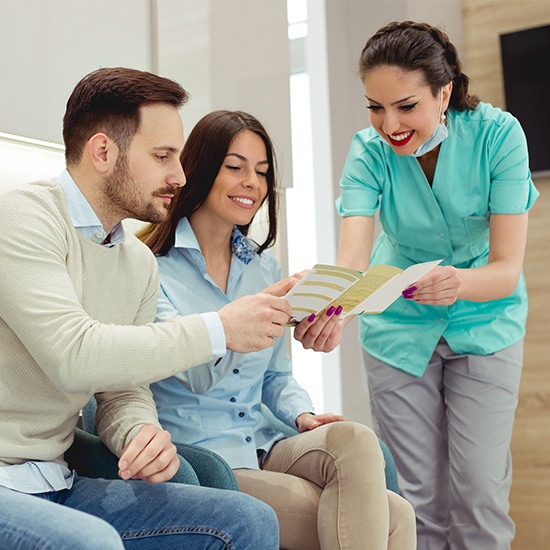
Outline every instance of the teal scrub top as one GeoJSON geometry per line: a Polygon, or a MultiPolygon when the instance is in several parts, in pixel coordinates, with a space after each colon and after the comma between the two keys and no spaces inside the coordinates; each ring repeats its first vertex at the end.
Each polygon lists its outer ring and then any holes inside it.
{"type": "MultiPolygon", "coordinates": [[[[371,126],[354,135],[340,184],[341,192],[336,204],[341,216],[374,216],[378,209],[382,231],[373,248],[371,265],[386,264],[406,268],[415,263],[443,259],[442,265],[452,265],[458,268],[473,268],[487,264],[489,249],[489,221],[491,214],[520,214],[530,209],[539,194],[530,177],[526,139],[519,122],[511,114],[481,102],[475,110],[459,111],[449,109],[447,113],[448,136],[441,145],[432,186],[428,182],[416,158],[397,155],[371,126]]],[[[515,291],[503,299],[483,302],[458,301],[449,306],[424,305],[400,298],[382,314],[360,316],[360,338],[363,348],[377,359],[416,376],[422,375],[439,340],[444,337],[454,353],[485,355],[497,352],[521,340],[524,336],[528,303],[523,273],[515,291]]]]}

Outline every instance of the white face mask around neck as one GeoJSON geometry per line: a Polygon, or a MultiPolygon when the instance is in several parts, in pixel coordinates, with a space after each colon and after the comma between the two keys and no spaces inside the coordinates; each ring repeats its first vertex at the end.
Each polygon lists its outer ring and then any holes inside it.
{"type": "MultiPolygon", "coordinates": [[[[448,131],[446,126],[443,122],[439,122],[436,127],[431,137],[425,142],[414,152],[410,154],[410,156],[419,157],[431,151],[436,147],[443,141],[448,137],[448,131]]],[[[446,115],[442,114],[442,120],[445,120],[444,116],[446,115]]]]}
{"type": "Polygon", "coordinates": [[[440,118],[440,122],[436,126],[433,133],[430,138],[420,145],[416,151],[410,154],[410,156],[419,157],[431,151],[448,137],[448,131],[445,123],[446,117],[443,111],[443,93],[441,90],[440,118]]]}

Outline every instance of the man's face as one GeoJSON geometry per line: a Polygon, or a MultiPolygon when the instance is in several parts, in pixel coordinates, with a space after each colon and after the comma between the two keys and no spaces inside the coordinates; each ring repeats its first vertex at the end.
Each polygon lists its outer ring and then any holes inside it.
{"type": "Polygon", "coordinates": [[[179,158],[183,145],[183,127],[177,108],[166,104],[155,104],[141,108],[141,128],[134,137],[126,154],[120,153],[113,172],[105,178],[103,191],[106,202],[105,206],[120,219],[133,218],[143,221],[157,223],[165,220],[168,215],[168,208],[177,188],[183,186],[186,180],[179,158]]]}

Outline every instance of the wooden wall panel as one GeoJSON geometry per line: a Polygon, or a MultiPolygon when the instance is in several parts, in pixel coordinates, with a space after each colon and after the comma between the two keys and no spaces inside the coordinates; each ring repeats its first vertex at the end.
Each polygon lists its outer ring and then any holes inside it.
{"type": "Polygon", "coordinates": [[[516,522],[517,533],[512,550],[545,550],[549,547],[550,533],[550,307],[550,178],[535,181],[541,194],[530,214],[530,223],[524,270],[529,293],[529,310],[526,339],[524,368],[512,444],[513,468],[514,477],[511,494],[511,514],[516,522]]]}
{"type": "MultiPolygon", "coordinates": [[[[542,194],[530,213],[530,224],[524,269],[529,293],[530,306],[527,327],[524,368],[512,444],[514,479],[511,494],[511,514],[516,523],[516,537],[512,546],[513,550],[547,550],[550,545],[550,333],[550,177],[534,181],[542,194]]],[[[499,34],[550,23],[550,2],[546,0],[463,0],[464,12],[464,70],[472,80],[471,91],[496,106],[505,108],[500,53],[499,34]]],[[[550,137],[548,146],[550,155],[550,137]]]]}
{"type": "Polygon", "coordinates": [[[550,2],[546,0],[463,0],[464,18],[464,52],[463,56],[464,66],[464,72],[472,79],[471,90],[479,95],[481,99],[501,108],[505,107],[500,51],[499,34],[517,31],[550,23],[550,2]]]}

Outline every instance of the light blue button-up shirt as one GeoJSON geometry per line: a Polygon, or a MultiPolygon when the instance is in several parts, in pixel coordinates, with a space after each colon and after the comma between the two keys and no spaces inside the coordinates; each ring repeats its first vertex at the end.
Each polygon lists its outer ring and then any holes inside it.
{"type": "MultiPolygon", "coordinates": [[[[286,424],[296,429],[295,419],[299,414],[314,410],[307,392],[293,379],[284,338],[279,338],[270,349],[244,355],[228,351],[224,359],[215,365],[213,361],[151,385],[161,423],[171,434],[174,441],[200,445],[218,453],[234,468],[258,468],[257,448],[268,452],[275,442],[283,438],[283,434],[275,431],[261,413],[261,402],[265,403],[286,424]]],[[[161,283],[157,320],[162,321],[178,314],[187,314],[217,309],[242,296],[256,293],[282,278],[280,266],[272,254],[265,250],[260,256],[254,252],[250,241],[235,228],[232,237],[233,254],[226,293],[221,290],[206,271],[206,263],[188,220],[183,218],[178,225],[174,245],[167,255],[158,258],[161,283]]]]}
{"type": "MultiPolygon", "coordinates": [[[[458,268],[473,268],[487,264],[489,251],[489,221],[491,214],[521,214],[530,209],[539,195],[530,177],[526,139],[518,121],[511,115],[482,102],[475,110],[457,111],[449,109],[447,113],[449,136],[442,142],[431,187],[415,157],[397,155],[372,127],[358,132],[353,139],[340,184],[342,193],[336,204],[342,216],[373,216],[379,208],[382,231],[373,249],[371,265],[387,264],[405,268],[415,263],[445,258],[441,265],[452,265],[458,268]]],[[[492,354],[517,342],[524,336],[527,311],[527,296],[523,274],[515,290],[509,297],[485,302],[458,301],[450,306],[431,306],[400,298],[381,315],[363,315],[360,319],[360,336],[362,345],[367,352],[382,361],[417,376],[422,375],[439,339],[443,336],[455,353],[492,354]]]]}

